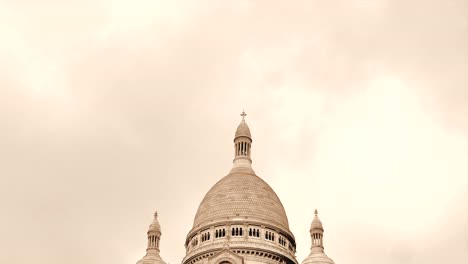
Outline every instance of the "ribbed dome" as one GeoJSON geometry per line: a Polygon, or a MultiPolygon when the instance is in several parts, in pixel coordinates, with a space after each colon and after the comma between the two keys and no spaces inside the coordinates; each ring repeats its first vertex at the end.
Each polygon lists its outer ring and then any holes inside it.
{"type": "Polygon", "coordinates": [[[201,203],[195,216],[193,229],[203,226],[208,226],[214,223],[228,220],[243,219],[248,219],[251,221],[257,221],[278,227],[291,234],[286,213],[280,200],[271,187],[250,169],[242,169],[240,170],[234,170],[215,184],[207,193],[201,203]]]}
{"type": "Polygon", "coordinates": [[[317,252],[319,253],[314,253],[309,255],[302,263],[303,264],[334,264],[334,261],[328,257],[325,253],[321,252],[317,252]]]}
{"type": "Polygon", "coordinates": [[[250,138],[251,138],[251,135],[250,130],[245,120],[242,120],[238,127],[237,128],[235,135],[235,139],[239,137],[244,136],[250,138]]]}

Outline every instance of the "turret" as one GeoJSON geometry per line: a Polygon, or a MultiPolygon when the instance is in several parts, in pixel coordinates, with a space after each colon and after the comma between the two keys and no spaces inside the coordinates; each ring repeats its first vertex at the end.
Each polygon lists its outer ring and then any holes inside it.
{"type": "Polygon", "coordinates": [[[156,211],[154,214],[154,219],[152,223],[149,227],[147,234],[147,247],[146,254],[141,260],[136,263],[138,264],[166,264],[159,255],[160,251],[159,247],[160,245],[161,231],[161,227],[158,220],[158,215],[156,211]]]}
{"type": "Polygon", "coordinates": [[[252,161],[251,157],[251,153],[252,139],[249,127],[245,121],[245,117],[247,114],[243,111],[241,114],[242,118],[241,122],[238,126],[235,133],[234,142],[234,158],[233,162],[234,162],[233,170],[240,168],[246,168],[250,170],[252,169],[251,166],[252,161]]]}
{"type": "Polygon", "coordinates": [[[334,264],[333,260],[328,257],[324,252],[324,248],[323,239],[324,229],[322,223],[319,218],[317,209],[315,209],[315,215],[310,228],[310,233],[312,242],[311,251],[309,255],[301,264],[334,264]]]}

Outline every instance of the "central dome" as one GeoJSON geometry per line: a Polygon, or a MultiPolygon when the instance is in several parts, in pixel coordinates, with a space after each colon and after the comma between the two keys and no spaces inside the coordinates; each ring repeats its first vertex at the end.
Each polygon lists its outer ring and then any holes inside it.
{"type": "Polygon", "coordinates": [[[201,226],[207,226],[214,223],[228,220],[247,219],[250,221],[257,221],[264,224],[269,224],[273,226],[281,228],[291,234],[286,213],[280,200],[271,187],[251,170],[246,169],[233,171],[215,184],[206,194],[199,207],[194,220],[194,229],[201,226]]]}
{"type": "Polygon", "coordinates": [[[216,183],[206,194],[200,204],[194,219],[193,226],[187,235],[185,243],[186,255],[182,264],[213,264],[227,262],[233,264],[260,264],[264,263],[277,264],[298,264],[295,257],[296,245],[294,236],[290,230],[287,216],[281,201],[273,190],[264,180],[257,176],[251,166],[251,147],[252,140],[250,130],[244,119],[245,111],[241,114],[243,118],[237,129],[234,140],[234,154],[233,166],[230,172],[216,183]]]}

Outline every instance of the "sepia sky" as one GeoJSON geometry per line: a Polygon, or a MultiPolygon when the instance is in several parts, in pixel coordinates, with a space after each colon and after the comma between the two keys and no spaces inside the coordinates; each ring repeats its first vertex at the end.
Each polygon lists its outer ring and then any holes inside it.
{"type": "Polygon", "coordinates": [[[325,252],[338,264],[468,264],[468,1],[387,0],[357,1],[252,1],[60,0],[0,0],[0,263],[75,264],[135,264],[145,253],[147,228],[156,209],[162,226],[161,255],[168,264],[179,264],[185,253],[184,242],[200,202],[211,186],[230,171],[233,157],[233,136],[244,107],[253,138],[253,168],[276,192],[282,201],[298,245],[297,256],[299,263],[309,254],[310,239],[308,230],[316,207],[325,229],[325,252]]]}

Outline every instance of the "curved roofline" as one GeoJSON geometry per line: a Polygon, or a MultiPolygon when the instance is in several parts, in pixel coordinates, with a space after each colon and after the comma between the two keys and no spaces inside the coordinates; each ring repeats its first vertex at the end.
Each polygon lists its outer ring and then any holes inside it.
{"type": "Polygon", "coordinates": [[[197,221],[199,218],[202,212],[200,211],[203,205],[209,197],[208,195],[213,191],[219,186],[221,185],[223,180],[224,180],[228,177],[255,177],[258,179],[270,189],[272,193],[278,201],[278,204],[277,204],[284,215],[284,219],[285,223],[281,223],[281,221],[278,221],[280,227],[282,227],[292,233],[289,228],[289,221],[287,216],[286,211],[280,199],[276,193],[270,185],[260,177],[256,175],[254,171],[250,169],[250,170],[235,171],[231,171],[231,172],[220,179],[210,188],[203,198],[199,205],[193,221],[192,228],[193,230],[204,221],[197,221]]]}

